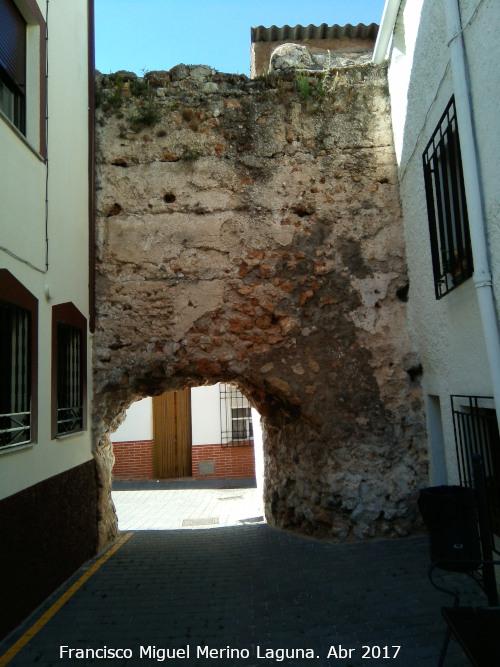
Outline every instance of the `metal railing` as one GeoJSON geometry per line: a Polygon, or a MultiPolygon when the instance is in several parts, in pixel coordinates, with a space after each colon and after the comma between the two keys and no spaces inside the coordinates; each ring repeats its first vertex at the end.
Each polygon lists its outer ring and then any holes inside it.
{"type": "Polygon", "coordinates": [[[473,460],[475,455],[479,455],[483,463],[487,502],[490,521],[493,532],[500,536],[500,435],[493,397],[453,395],[451,399],[458,467],[461,485],[474,488],[474,473],[473,460]]]}

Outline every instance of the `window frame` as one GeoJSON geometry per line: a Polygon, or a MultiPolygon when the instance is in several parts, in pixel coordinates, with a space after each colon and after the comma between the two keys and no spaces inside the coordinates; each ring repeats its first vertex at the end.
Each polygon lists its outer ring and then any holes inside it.
{"type": "Polygon", "coordinates": [[[38,431],[38,301],[32,293],[6,269],[0,267],[0,300],[14,306],[27,310],[30,314],[30,339],[28,347],[29,351],[29,372],[30,410],[30,441],[0,448],[0,453],[12,452],[32,445],[37,441],[38,431]]]}
{"type": "Polygon", "coordinates": [[[0,0],[0,11],[5,21],[2,28],[2,20],[0,20],[0,83],[11,92],[12,100],[12,115],[3,110],[3,112],[8,119],[21,133],[25,134],[26,118],[25,98],[26,94],[27,48],[27,26],[26,21],[13,0],[0,0]],[[13,28],[12,33],[7,30],[7,25],[13,28]]]}
{"type": "Polygon", "coordinates": [[[422,155],[430,240],[435,292],[436,299],[440,299],[471,277],[474,270],[469,224],[458,127],[454,96],[452,96],[433,133],[422,155]]]}
{"type": "Polygon", "coordinates": [[[239,390],[235,385],[223,383],[220,383],[219,388],[220,412],[221,438],[221,448],[253,447],[254,441],[251,408],[249,401],[239,390]],[[241,414],[243,410],[246,414],[241,414]]]}
{"type": "Polygon", "coordinates": [[[46,159],[46,111],[47,103],[46,62],[47,54],[46,41],[47,31],[46,22],[36,0],[13,0],[13,3],[26,23],[26,81],[24,95],[24,125],[22,129],[18,127],[0,110],[0,118],[44,160],[46,159]]]}
{"type": "Polygon", "coordinates": [[[62,303],[52,307],[52,347],[51,370],[51,433],[52,439],[57,439],[83,432],[87,429],[87,320],[72,302],[62,303]],[[81,367],[82,418],[82,424],[81,428],[63,433],[58,433],[58,352],[59,348],[58,329],[59,324],[70,326],[80,330],[81,334],[81,347],[80,351],[81,367]]]}

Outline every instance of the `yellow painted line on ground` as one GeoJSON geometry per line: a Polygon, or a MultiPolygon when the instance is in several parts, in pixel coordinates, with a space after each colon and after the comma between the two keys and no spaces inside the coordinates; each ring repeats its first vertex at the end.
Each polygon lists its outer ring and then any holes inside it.
{"type": "Polygon", "coordinates": [[[0,657],[0,667],[7,665],[15,656],[49,621],[86,581],[116,552],[134,533],[130,532],[125,535],[98,560],[94,564],[91,568],[80,577],[44,614],[0,657]]]}

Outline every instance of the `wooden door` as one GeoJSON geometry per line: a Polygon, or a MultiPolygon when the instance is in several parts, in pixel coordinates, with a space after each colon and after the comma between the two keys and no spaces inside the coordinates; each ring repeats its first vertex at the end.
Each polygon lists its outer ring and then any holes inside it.
{"type": "Polygon", "coordinates": [[[173,478],[191,476],[191,447],[192,443],[191,432],[191,407],[190,388],[176,392],[168,392],[153,398],[153,426],[154,474],[156,478],[173,478]]]}

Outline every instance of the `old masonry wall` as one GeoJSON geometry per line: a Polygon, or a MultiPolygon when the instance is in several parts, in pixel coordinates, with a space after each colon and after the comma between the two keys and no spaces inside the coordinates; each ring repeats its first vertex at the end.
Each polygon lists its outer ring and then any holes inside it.
{"type": "Polygon", "coordinates": [[[213,72],[210,68],[179,65],[168,72],[150,72],[143,80],[127,73],[97,77],[97,324],[94,341],[95,454],[100,472],[100,532],[102,544],[116,535],[116,521],[110,498],[111,445],[107,436],[120,423],[127,405],[143,396],[220,381],[236,383],[262,415],[264,434],[266,517],[271,524],[320,537],[338,538],[407,535],[417,522],[416,493],[426,480],[427,464],[418,361],[414,358],[407,328],[407,279],[396,166],[393,147],[385,69],[369,64],[321,73],[272,74],[255,80],[213,72]]]}

